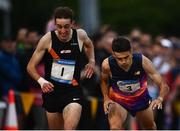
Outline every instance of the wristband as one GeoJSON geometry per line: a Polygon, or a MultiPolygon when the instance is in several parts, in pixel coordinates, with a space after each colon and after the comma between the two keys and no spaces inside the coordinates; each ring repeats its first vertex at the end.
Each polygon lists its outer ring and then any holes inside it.
{"type": "Polygon", "coordinates": [[[37,81],[41,87],[42,88],[45,83],[50,83],[48,81],[41,77],[37,80],[37,81]]]}
{"type": "Polygon", "coordinates": [[[163,102],[163,98],[160,96],[156,99],[158,99],[162,102],[163,102]]]}

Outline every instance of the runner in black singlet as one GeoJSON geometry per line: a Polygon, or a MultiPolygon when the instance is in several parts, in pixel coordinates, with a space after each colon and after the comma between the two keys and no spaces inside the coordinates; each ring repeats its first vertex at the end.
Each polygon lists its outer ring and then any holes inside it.
{"type": "Polygon", "coordinates": [[[27,70],[32,77],[34,79],[40,84],[43,94],[43,106],[46,110],[47,117],[48,119],[49,129],[67,129],[71,130],[76,128],[80,119],[82,107],[81,105],[82,91],[79,85],[81,66],[80,62],[81,60],[82,51],[84,48],[86,53],[89,61],[85,68],[85,77],[90,78],[94,71],[95,62],[94,57],[94,48],[92,43],[86,33],[83,29],[72,29],[73,17],[73,12],[70,8],[66,7],[58,7],[54,13],[54,18],[56,26],[56,30],[47,33],[41,38],[35,51],[27,66],[27,70]],[[45,78],[42,78],[37,72],[35,67],[40,61],[44,56],[45,60],[45,78]]]}

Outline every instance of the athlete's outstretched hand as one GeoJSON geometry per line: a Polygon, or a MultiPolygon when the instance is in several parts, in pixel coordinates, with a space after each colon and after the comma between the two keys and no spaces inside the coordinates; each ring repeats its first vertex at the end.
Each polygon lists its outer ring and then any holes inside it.
{"type": "Polygon", "coordinates": [[[151,106],[153,110],[157,108],[158,109],[162,109],[162,102],[163,102],[162,98],[158,97],[158,98],[154,100],[150,103],[150,107],[151,106]]]}
{"type": "Polygon", "coordinates": [[[54,86],[51,82],[50,82],[41,77],[38,79],[38,82],[40,85],[43,93],[48,93],[53,91],[54,89],[53,90],[54,86]]]}
{"type": "Polygon", "coordinates": [[[86,78],[91,78],[92,74],[93,75],[95,67],[95,62],[89,62],[85,67],[85,73],[84,71],[86,78]]]}

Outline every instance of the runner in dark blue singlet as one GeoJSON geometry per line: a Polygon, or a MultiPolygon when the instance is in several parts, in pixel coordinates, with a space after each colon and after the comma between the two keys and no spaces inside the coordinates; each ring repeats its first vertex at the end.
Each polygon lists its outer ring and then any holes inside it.
{"type": "Polygon", "coordinates": [[[123,129],[123,123],[125,122],[127,115],[128,111],[132,116],[136,116],[137,120],[141,125],[143,129],[156,129],[156,125],[154,121],[153,110],[156,108],[161,109],[162,107],[163,98],[167,95],[169,88],[160,75],[153,66],[151,62],[148,58],[141,54],[137,54],[132,52],[130,41],[125,37],[119,36],[113,40],[112,47],[113,52],[111,56],[105,59],[102,64],[101,85],[102,91],[104,98],[104,109],[108,116],[110,127],[112,129],[123,129]],[[159,97],[154,100],[149,104],[151,100],[147,88],[147,77],[149,77],[160,87],[159,97]],[[110,82],[108,83],[109,78],[110,78],[110,82]]]}

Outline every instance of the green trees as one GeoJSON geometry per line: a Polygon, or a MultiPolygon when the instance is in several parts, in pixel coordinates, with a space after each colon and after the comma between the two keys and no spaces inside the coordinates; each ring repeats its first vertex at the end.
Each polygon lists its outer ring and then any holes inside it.
{"type": "MultiPolygon", "coordinates": [[[[151,33],[155,35],[161,33],[165,34],[169,34],[180,35],[180,26],[178,26],[180,22],[180,8],[179,10],[180,0],[98,0],[99,4],[99,7],[101,24],[109,24],[113,26],[120,33],[125,34],[129,32],[133,27],[140,27],[143,31],[151,33]]],[[[41,32],[43,32],[46,21],[50,18],[54,8],[58,6],[63,5],[70,6],[75,12],[77,17],[76,20],[79,21],[79,5],[78,0],[12,0],[12,10],[11,14],[12,18],[12,28],[13,34],[20,26],[25,26],[36,29],[41,32]]]]}

